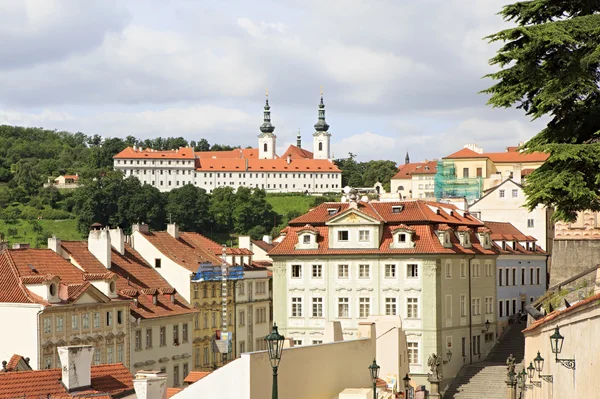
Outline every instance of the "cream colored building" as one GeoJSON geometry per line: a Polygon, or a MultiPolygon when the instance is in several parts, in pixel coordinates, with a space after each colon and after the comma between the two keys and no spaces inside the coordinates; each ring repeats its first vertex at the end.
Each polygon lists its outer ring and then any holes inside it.
{"type": "Polygon", "coordinates": [[[0,290],[0,318],[5,321],[18,321],[14,328],[4,328],[0,351],[4,355],[17,353],[29,358],[32,369],[60,368],[57,346],[88,344],[94,347],[93,364],[101,364],[122,362],[126,367],[130,367],[130,341],[129,308],[131,301],[120,298],[116,288],[117,275],[106,270],[101,274],[87,273],[73,265],[49,249],[18,249],[1,251],[0,256],[0,274],[2,278],[0,290]]]}
{"type": "Polygon", "coordinates": [[[401,198],[396,197],[396,200],[415,198],[422,199],[435,199],[434,180],[437,170],[437,160],[418,163],[408,163],[401,166],[396,175],[392,177],[390,193],[387,198],[399,194],[401,198]]]}
{"type": "Polygon", "coordinates": [[[451,360],[444,365],[444,376],[449,382],[463,365],[483,360],[495,342],[496,306],[496,252],[493,248],[489,233],[481,221],[451,205],[414,200],[399,202],[375,202],[325,203],[291,221],[277,240],[278,244],[269,253],[273,261],[274,278],[273,283],[274,321],[296,346],[319,344],[323,342],[327,321],[341,321],[344,339],[356,338],[360,323],[375,315],[396,315],[402,318],[407,340],[411,376],[419,384],[427,385],[427,358],[433,352],[447,359],[447,352],[452,352],[451,360]]]}

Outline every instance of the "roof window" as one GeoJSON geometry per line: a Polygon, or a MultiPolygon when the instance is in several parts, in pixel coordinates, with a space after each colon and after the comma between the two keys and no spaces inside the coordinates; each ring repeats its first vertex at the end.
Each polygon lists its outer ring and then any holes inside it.
{"type": "Polygon", "coordinates": [[[328,211],[328,215],[335,215],[337,213],[338,209],[336,208],[328,208],[327,211],[328,211]]]}
{"type": "Polygon", "coordinates": [[[392,206],[392,213],[399,213],[403,210],[403,206],[401,205],[397,206],[392,206]]]}

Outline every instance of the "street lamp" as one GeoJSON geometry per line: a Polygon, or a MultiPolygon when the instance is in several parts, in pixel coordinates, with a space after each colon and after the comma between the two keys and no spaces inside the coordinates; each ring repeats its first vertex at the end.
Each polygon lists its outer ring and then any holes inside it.
{"type": "Polygon", "coordinates": [[[449,348],[447,353],[446,353],[448,361],[449,363],[452,357],[452,353],[450,349],[449,348]]]}
{"type": "Polygon", "coordinates": [[[554,333],[550,336],[551,346],[552,351],[555,355],[555,361],[560,364],[569,369],[575,370],[575,359],[561,359],[557,357],[561,353],[564,339],[564,337],[560,333],[558,325],[555,329],[554,333]]]}
{"type": "Polygon", "coordinates": [[[372,364],[368,367],[370,372],[371,378],[373,385],[373,399],[377,399],[376,390],[376,386],[378,378],[380,368],[379,364],[378,366],[375,359],[374,359],[372,364]]]}
{"type": "Polygon", "coordinates": [[[486,332],[489,331],[490,325],[490,324],[489,320],[486,320],[485,325],[486,332]]]}
{"type": "Polygon", "coordinates": [[[542,357],[541,356],[539,350],[535,359],[534,357],[534,362],[536,371],[538,372],[538,376],[545,381],[548,382],[552,383],[553,381],[553,376],[551,375],[542,375],[541,373],[543,369],[544,362],[544,358],[542,357]]]}
{"type": "Polygon", "coordinates": [[[405,394],[406,396],[407,392],[411,378],[408,376],[408,372],[403,379],[402,378],[404,384],[405,394]]]}
{"type": "Polygon", "coordinates": [[[272,332],[264,338],[267,340],[269,359],[273,372],[272,395],[272,399],[278,399],[277,375],[278,367],[281,359],[284,342],[285,338],[278,333],[278,329],[275,322],[273,325],[272,332]]]}
{"type": "Polygon", "coordinates": [[[537,387],[541,387],[541,381],[533,381],[534,375],[534,374],[536,370],[531,361],[530,364],[527,368],[527,373],[531,384],[537,387]]]}

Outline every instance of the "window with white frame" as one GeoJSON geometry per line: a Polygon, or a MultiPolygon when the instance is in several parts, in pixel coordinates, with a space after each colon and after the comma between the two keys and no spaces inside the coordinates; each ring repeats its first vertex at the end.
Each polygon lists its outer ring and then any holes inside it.
{"type": "Polygon", "coordinates": [[[345,264],[342,264],[338,265],[338,278],[341,279],[348,279],[349,277],[349,265],[345,264]]]}
{"type": "Polygon", "coordinates": [[[480,315],[481,313],[481,303],[480,298],[472,298],[472,315],[480,315]]]}
{"type": "Polygon", "coordinates": [[[493,297],[491,296],[489,296],[485,298],[485,313],[488,314],[492,314],[493,312],[493,297]]]}
{"type": "Polygon", "coordinates": [[[52,332],[52,321],[50,317],[46,317],[45,319],[44,317],[44,333],[48,334],[52,332]]]}
{"type": "Polygon", "coordinates": [[[301,278],[302,276],[302,266],[300,265],[292,265],[291,276],[293,278],[301,278]]]}
{"type": "Polygon", "coordinates": [[[480,277],[480,264],[478,263],[473,263],[472,268],[472,277],[480,277]]]}
{"type": "Polygon", "coordinates": [[[303,340],[298,338],[294,338],[293,340],[294,346],[302,346],[303,344],[303,340]]]}
{"type": "Polygon", "coordinates": [[[312,265],[312,278],[319,279],[323,278],[322,277],[322,265],[312,265]]]}
{"type": "Polygon", "coordinates": [[[453,337],[451,336],[446,336],[446,345],[448,349],[451,349],[453,346],[453,337]]]}
{"type": "Polygon", "coordinates": [[[321,318],[323,317],[323,298],[321,297],[313,297],[312,300],[312,317],[316,317],[321,318]]]}
{"type": "Polygon", "coordinates": [[[303,315],[303,311],[302,306],[303,302],[301,297],[293,297],[291,298],[292,310],[292,317],[302,317],[303,315]]]}
{"type": "Polygon", "coordinates": [[[518,191],[517,189],[513,189],[512,192],[512,197],[514,198],[518,197],[518,191]]]}
{"type": "Polygon", "coordinates": [[[77,315],[72,315],[71,318],[71,329],[73,330],[77,330],[79,329],[78,324],[79,326],[79,316],[77,315]]]}
{"type": "Polygon", "coordinates": [[[367,318],[370,314],[370,298],[369,298],[361,297],[363,298],[359,298],[359,317],[362,318],[367,318]]]}
{"type": "Polygon", "coordinates": [[[89,313],[86,313],[82,314],[82,328],[85,329],[89,328],[89,313]]]}
{"type": "Polygon", "coordinates": [[[385,314],[388,315],[397,315],[397,299],[395,298],[385,298],[385,314]]]}
{"type": "Polygon", "coordinates": [[[63,320],[64,322],[63,316],[57,316],[56,319],[56,332],[63,332],[63,320]]]}
{"type": "Polygon", "coordinates": [[[347,242],[349,239],[349,232],[346,230],[342,230],[338,231],[338,241],[345,242],[347,242]]]}
{"type": "Polygon", "coordinates": [[[466,311],[466,296],[465,294],[461,294],[460,297],[460,315],[461,317],[465,317],[467,316],[466,311]]]}
{"type": "Polygon", "coordinates": [[[529,228],[533,228],[534,226],[534,219],[528,219],[527,222],[527,227],[529,228]]]}
{"type": "Polygon", "coordinates": [[[100,314],[99,312],[95,312],[93,316],[93,327],[96,328],[100,328],[100,314]]]}
{"type": "Polygon", "coordinates": [[[359,242],[366,242],[370,241],[370,231],[368,230],[359,230],[359,242]]]}
{"type": "Polygon", "coordinates": [[[467,274],[467,266],[465,262],[466,261],[461,260],[460,267],[460,277],[462,278],[466,278],[467,274]]]}
{"type": "Polygon", "coordinates": [[[310,244],[311,242],[311,235],[309,234],[304,234],[303,237],[303,244],[310,244]]]}
{"type": "Polygon", "coordinates": [[[385,267],[385,278],[396,278],[396,265],[394,264],[386,264],[385,267]]]}
{"type": "Polygon", "coordinates": [[[445,302],[446,318],[452,318],[452,295],[446,295],[445,298],[445,302]]]}
{"type": "Polygon", "coordinates": [[[419,364],[419,346],[417,342],[407,342],[407,344],[408,360],[409,364],[419,364]]]}
{"type": "Polygon", "coordinates": [[[485,276],[488,277],[492,277],[493,275],[493,271],[492,264],[490,263],[485,263],[485,276]]]}
{"type": "Polygon", "coordinates": [[[102,348],[95,348],[94,357],[94,364],[97,365],[101,364],[101,362],[102,348]]]}
{"type": "Polygon", "coordinates": [[[416,264],[407,264],[407,278],[418,278],[418,265],[416,264]]]}
{"type": "Polygon", "coordinates": [[[504,198],[505,196],[505,190],[501,189],[503,190],[499,190],[499,196],[500,198],[504,198]]]}
{"type": "Polygon", "coordinates": [[[245,324],[245,312],[244,310],[240,310],[239,313],[239,324],[240,326],[244,326],[245,324]]]}
{"type": "Polygon", "coordinates": [[[452,264],[451,262],[447,262],[445,265],[445,277],[448,279],[452,278],[452,264]]]}
{"type": "Polygon", "coordinates": [[[338,318],[350,318],[349,299],[348,297],[339,297],[338,300],[338,318]]]}
{"type": "Polygon", "coordinates": [[[370,278],[370,265],[368,264],[360,264],[359,267],[359,278],[361,279],[365,279],[370,278]]]}
{"type": "Polygon", "coordinates": [[[407,312],[407,318],[417,318],[419,317],[418,308],[418,298],[406,298],[407,312]]]}
{"type": "Polygon", "coordinates": [[[312,340],[312,345],[314,345],[323,344],[323,340],[312,340]]]}

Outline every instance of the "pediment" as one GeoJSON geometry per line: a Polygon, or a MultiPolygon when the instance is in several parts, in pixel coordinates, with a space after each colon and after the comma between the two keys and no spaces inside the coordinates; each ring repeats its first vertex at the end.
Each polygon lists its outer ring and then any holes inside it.
{"type": "Polygon", "coordinates": [[[326,222],[326,225],[330,226],[341,225],[380,225],[382,222],[356,209],[350,208],[343,212],[326,222]]]}
{"type": "Polygon", "coordinates": [[[77,304],[82,304],[103,303],[107,303],[111,301],[110,299],[99,290],[92,285],[91,285],[72,303],[77,304]]]}

